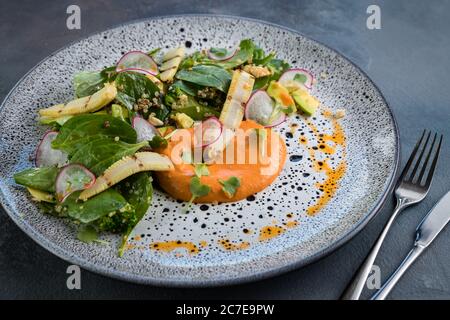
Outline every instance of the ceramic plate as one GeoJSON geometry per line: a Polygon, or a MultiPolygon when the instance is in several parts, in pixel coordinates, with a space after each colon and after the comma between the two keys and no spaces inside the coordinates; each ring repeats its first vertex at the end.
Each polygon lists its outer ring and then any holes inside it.
{"type": "Polygon", "coordinates": [[[145,20],[117,27],[77,42],[51,55],[32,70],[18,83],[5,100],[0,111],[1,152],[0,173],[0,200],[10,217],[38,243],[61,258],[95,272],[129,281],[151,284],[179,286],[203,286],[228,284],[264,278],[306,264],[328,253],[357,233],[379,209],[391,186],[398,162],[398,133],[392,114],[381,94],[363,72],[338,53],[291,30],[263,22],[243,18],[220,16],[174,16],[145,20]],[[249,37],[267,51],[273,50],[293,66],[311,70],[317,81],[312,92],[323,103],[320,112],[310,120],[298,115],[275,129],[285,138],[289,152],[289,157],[281,174],[272,185],[262,192],[237,203],[197,205],[187,214],[181,209],[185,206],[159,191],[155,192],[153,205],[136,229],[127,251],[121,259],[117,255],[118,236],[105,235],[108,245],[86,244],[76,240],[76,229],[68,222],[40,213],[23,188],[14,184],[11,174],[32,165],[29,159],[45,129],[36,123],[37,110],[70,99],[73,95],[71,80],[73,74],[82,70],[95,70],[114,64],[123,53],[133,49],[148,50],[159,47],[164,49],[182,44],[191,52],[206,47],[233,47],[242,39],[249,37]],[[347,110],[344,118],[335,121],[333,114],[340,108],[347,110]]]}

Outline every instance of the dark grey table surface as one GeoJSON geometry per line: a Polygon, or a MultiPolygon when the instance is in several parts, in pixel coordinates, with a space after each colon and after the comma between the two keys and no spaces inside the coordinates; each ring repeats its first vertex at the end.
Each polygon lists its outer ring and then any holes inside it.
{"type": "MultiPolygon", "coordinates": [[[[425,201],[407,210],[396,222],[377,261],[384,279],[397,266],[412,245],[415,227],[424,215],[442,195],[450,189],[450,160],[449,156],[450,120],[450,1],[397,0],[393,1],[360,0],[330,1],[299,1],[253,0],[243,1],[223,0],[207,1],[176,0],[152,1],[2,1],[0,3],[0,100],[29,69],[52,52],[69,43],[95,32],[137,19],[155,16],[188,13],[232,14],[265,20],[295,29],[338,50],[368,73],[384,94],[400,125],[402,165],[423,128],[436,129],[445,135],[444,146],[432,189],[425,201]],[[78,4],[81,9],[81,30],[67,30],[66,25],[66,7],[71,4],[78,4]],[[381,7],[381,30],[366,29],[367,8],[372,3],[381,7]]],[[[390,196],[383,209],[357,236],[327,257],[296,271],[259,282],[228,287],[199,289],[162,288],[132,284],[104,277],[82,270],[82,290],[68,290],[66,284],[68,263],[58,258],[36,244],[11,221],[4,211],[0,208],[0,298],[143,298],[166,299],[224,298],[275,299],[335,299],[339,297],[382,228],[393,208],[394,199],[390,196]]],[[[389,297],[398,299],[450,298],[450,227],[448,227],[405,275],[389,297]]]]}

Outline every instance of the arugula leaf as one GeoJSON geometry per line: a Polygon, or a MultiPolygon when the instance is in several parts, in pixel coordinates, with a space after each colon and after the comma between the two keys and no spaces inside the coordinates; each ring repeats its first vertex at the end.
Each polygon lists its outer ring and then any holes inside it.
{"type": "Polygon", "coordinates": [[[104,216],[111,214],[118,214],[117,211],[128,211],[132,209],[130,205],[126,200],[119,192],[112,188],[106,190],[84,202],[78,202],[77,200],[80,192],[76,192],[72,194],[64,201],[63,206],[67,211],[68,216],[85,224],[90,223],[104,216]]]}
{"type": "Polygon", "coordinates": [[[81,225],[78,230],[77,237],[80,241],[87,243],[90,243],[98,239],[98,234],[96,228],[91,225],[81,225]]]}
{"type": "Polygon", "coordinates": [[[87,114],[76,116],[70,119],[62,126],[58,135],[52,142],[52,148],[59,149],[65,151],[70,155],[74,153],[85,144],[91,141],[98,139],[98,135],[100,135],[112,138],[118,137],[120,141],[131,143],[136,143],[136,132],[131,126],[131,125],[119,119],[107,114],[103,115],[87,114]]]}
{"type": "Polygon", "coordinates": [[[212,87],[217,89],[223,92],[227,92],[229,86],[231,82],[231,76],[229,72],[222,68],[217,66],[211,65],[197,65],[188,70],[182,70],[178,71],[175,77],[182,80],[199,85],[208,87],[212,87]]]}
{"type": "Polygon", "coordinates": [[[41,167],[39,168],[30,168],[17,173],[13,176],[16,183],[21,185],[35,189],[52,193],[55,192],[55,183],[56,179],[59,169],[55,167],[41,167]]]}
{"type": "Polygon", "coordinates": [[[197,177],[200,178],[202,176],[207,176],[209,175],[209,171],[207,165],[203,163],[199,163],[194,165],[194,171],[197,177]]]}
{"type": "Polygon", "coordinates": [[[241,184],[240,178],[233,176],[226,180],[225,181],[220,179],[218,180],[221,185],[223,186],[222,189],[227,196],[227,197],[232,198],[235,194],[237,190],[237,189],[241,184]]]}
{"type": "Polygon", "coordinates": [[[97,176],[101,175],[109,166],[126,156],[132,155],[143,147],[148,146],[148,142],[146,141],[134,144],[129,144],[125,142],[115,140],[108,137],[97,135],[97,139],[90,141],[79,148],[73,155],[69,162],[82,164],[95,174],[97,176]]]}
{"type": "Polygon", "coordinates": [[[165,138],[158,135],[155,135],[149,142],[150,147],[153,149],[161,148],[165,148],[168,146],[168,142],[165,138]]]}
{"type": "Polygon", "coordinates": [[[123,255],[127,241],[131,232],[146,213],[151,203],[153,192],[152,179],[147,172],[141,172],[130,177],[123,181],[119,186],[120,189],[125,198],[134,209],[134,213],[133,218],[129,220],[127,228],[122,238],[122,242],[119,248],[119,256],[123,255]]]}

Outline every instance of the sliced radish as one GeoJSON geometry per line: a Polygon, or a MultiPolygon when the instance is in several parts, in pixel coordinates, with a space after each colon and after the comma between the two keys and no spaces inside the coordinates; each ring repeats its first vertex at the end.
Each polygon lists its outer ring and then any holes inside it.
{"type": "Polygon", "coordinates": [[[210,59],[218,61],[225,61],[230,59],[236,54],[237,50],[237,49],[232,50],[228,51],[224,54],[219,54],[214,52],[210,50],[208,50],[207,54],[210,59]]]}
{"type": "Polygon", "coordinates": [[[291,81],[298,82],[307,88],[310,89],[312,88],[314,80],[314,78],[311,72],[305,69],[289,69],[283,73],[279,79],[280,83],[285,86],[289,86],[290,85],[288,84],[293,82],[291,81]]]}
{"type": "Polygon", "coordinates": [[[68,196],[74,192],[86,189],[90,187],[95,183],[96,179],[95,175],[85,167],[79,164],[68,164],[62,168],[57,177],[55,187],[56,191],[56,195],[59,202],[63,202],[68,196]]]}
{"type": "Polygon", "coordinates": [[[135,130],[137,134],[137,142],[148,141],[152,140],[155,135],[160,135],[159,130],[157,129],[146,120],[144,118],[137,116],[135,116],[132,121],[132,125],[135,130]]]}
{"type": "Polygon", "coordinates": [[[119,72],[129,71],[133,71],[145,74],[158,75],[158,68],[156,62],[148,55],[143,52],[139,51],[130,51],[121,57],[118,62],[116,67],[116,71],[119,72]]]}
{"type": "Polygon", "coordinates": [[[272,127],[276,126],[280,124],[286,120],[286,114],[280,110],[277,109],[275,103],[265,90],[258,90],[253,92],[248,101],[246,105],[245,114],[246,119],[255,121],[260,124],[266,127],[272,127]]]}
{"type": "Polygon", "coordinates": [[[222,133],[223,128],[221,123],[218,118],[214,117],[210,117],[194,127],[194,146],[205,147],[213,143],[218,140],[222,133]]]}
{"type": "Polygon", "coordinates": [[[47,131],[44,135],[36,150],[35,155],[35,164],[37,167],[54,166],[61,166],[67,163],[68,157],[66,153],[60,150],[53,149],[51,145],[52,141],[55,139],[59,132],[53,131],[47,131]]]}

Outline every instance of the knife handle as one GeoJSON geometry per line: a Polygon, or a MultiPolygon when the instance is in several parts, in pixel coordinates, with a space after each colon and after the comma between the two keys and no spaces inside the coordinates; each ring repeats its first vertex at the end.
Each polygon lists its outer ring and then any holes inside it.
{"type": "Polygon", "coordinates": [[[400,265],[383,285],[374,295],[370,300],[384,300],[391,291],[396,284],[406,271],[421,254],[426,247],[419,244],[415,244],[414,248],[410,251],[406,257],[400,265]]]}

